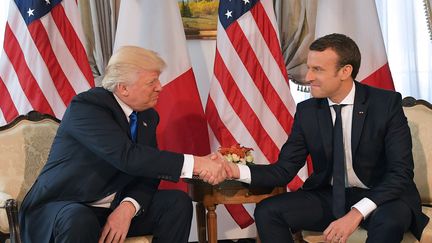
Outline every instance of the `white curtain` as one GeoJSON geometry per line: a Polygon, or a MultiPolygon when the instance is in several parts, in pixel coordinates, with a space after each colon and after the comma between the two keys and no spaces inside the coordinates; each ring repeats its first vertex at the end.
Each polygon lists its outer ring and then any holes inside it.
{"type": "Polygon", "coordinates": [[[116,28],[120,0],[80,0],[78,1],[81,14],[81,20],[83,24],[83,28],[85,35],[85,45],[89,62],[95,79],[96,86],[100,86],[107,63],[112,54],[116,28]]]}
{"type": "Polygon", "coordinates": [[[432,42],[429,36],[424,6],[422,1],[390,0],[376,0],[379,17],[388,57],[388,59],[396,90],[404,96],[412,96],[417,99],[423,99],[432,102],[432,42]]]}
{"type": "Polygon", "coordinates": [[[315,38],[315,20],[317,9],[318,0],[274,0],[275,13],[280,34],[281,46],[290,81],[290,87],[292,96],[297,103],[306,99],[310,98],[309,87],[298,84],[303,82],[307,71],[306,63],[308,48],[315,38]]]}

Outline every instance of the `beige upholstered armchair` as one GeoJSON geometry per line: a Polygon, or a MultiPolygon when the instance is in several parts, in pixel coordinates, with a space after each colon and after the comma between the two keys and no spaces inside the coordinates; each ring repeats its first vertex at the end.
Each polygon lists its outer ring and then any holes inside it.
{"type": "Polygon", "coordinates": [[[10,233],[11,242],[20,242],[19,231],[19,226],[17,217],[18,209],[18,204],[23,198],[32,185],[40,171],[46,161],[51,145],[60,121],[53,117],[35,112],[31,112],[25,116],[20,116],[11,123],[0,128],[0,206],[0,230],[3,240],[10,233]]]}
{"type": "MultiPolygon", "coordinates": [[[[0,243],[6,241],[9,237],[12,243],[21,243],[19,231],[18,214],[19,204],[32,185],[46,161],[55,135],[60,121],[49,115],[44,115],[34,111],[25,115],[19,116],[14,121],[7,125],[0,128],[0,243]]],[[[147,243],[151,242],[152,236],[127,238],[126,242],[131,243],[147,243]]]]}
{"type": "MultiPolygon", "coordinates": [[[[420,243],[427,243],[432,242],[432,105],[424,100],[417,100],[411,97],[407,97],[403,99],[403,109],[408,121],[412,136],[414,164],[414,179],[420,194],[422,203],[423,205],[422,210],[431,220],[424,230],[420,243]]],[[[303,231],[303,240],[310,243],[315,242],[323,242],[322,233],[320,232],[303,231]]],[[[357,229],[354,233],[348,240],[349,243],[366,242],[367,232],[363,229],[357,229]]],[[[420,242],[410,233],[406,233],[402,242],[405,243],[409,243],[420,242]]]]}

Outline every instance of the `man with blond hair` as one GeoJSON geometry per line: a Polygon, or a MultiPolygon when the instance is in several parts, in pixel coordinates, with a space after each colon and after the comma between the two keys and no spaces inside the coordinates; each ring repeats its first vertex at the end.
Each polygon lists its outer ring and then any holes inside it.
{"type": "Polygon", "coordinates": [[[158,150],[156,138],[156,128],[160,118],[154,108],[162,88],[158,76],[166,64],[155,52],[134,46],[125,46],[116,51],[109,61],[101,87],[93,88],[74,97],[65,114],[55,137],[48,160],[40,175],[22,203],[20,214],[21,231],[23,242],[123,242],[126,237],[153,234],[153,242],[188,242],[192,213],[191,199],[182,191],[168,190],[158,191],[158,186],[161,179],[178,182],[179,178],[189,178],[204,171],[208,174],[205,179],[211,183],[218,183],[225,178],[223,161],[213,156],[200,157],[158,150]]]}

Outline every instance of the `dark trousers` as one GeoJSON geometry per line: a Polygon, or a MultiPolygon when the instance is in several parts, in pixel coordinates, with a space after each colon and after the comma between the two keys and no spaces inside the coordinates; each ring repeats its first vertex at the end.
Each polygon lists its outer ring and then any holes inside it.
{"type": "MultiPolygon", "coordinates": [[[[153,242],[158,243],[188,242],[192,217],[192,204],[191,200],[187,194],[181,191],[171,190],[161,190],[156,193],[148,210],[142,214],[133,218],[129,229],[128,236],[139,236],[153,234],[153,242]]],[[[111,209],[92,207],[78,203],[74,204],[70,204],[62,209],[59,213],[56,219],[51,242],[60,243],[72,242],[89,243],[97,243],[107,218],[112,211],[111,209]]]]}
{"type": "MultiPolygon", "coordinates": [[[[311,191],[300,190],[296,192],[290,192],[278,195],[264,200],[258,204],[255,210],[255,216],[256,224],[259,236],[263,243],[288,242],[293,242],[291,232],[295,232],[299,230],[324,231],[331,222],[335,220],[332,211],[332,189],[329,187],[321,190],[311,191]]],[[[402,200],[393,200],[385,203],[381,205],[368,216],[360,225],[368,231],[367,243],[397,242],[401,242],[404,233],[408,230],[413,216],[410,208],[402,200]]],[[[357,188],[349,188],[346,193],[347,203],[347,212],[356,203],[364,197],[365,190],[357,188]]]]}

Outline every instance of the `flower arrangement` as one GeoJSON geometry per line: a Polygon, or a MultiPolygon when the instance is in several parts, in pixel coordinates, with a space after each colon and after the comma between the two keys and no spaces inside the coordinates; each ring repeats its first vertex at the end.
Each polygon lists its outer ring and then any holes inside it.
{"type": "Polygon", "coordinates": [[[218,151],[230,162],[242,164],[253,164],[254,159],[252,153],[253,149],[242,146],[239,145],[241,144],[236,144],[229,147],[220,147],[218,151]]]}

